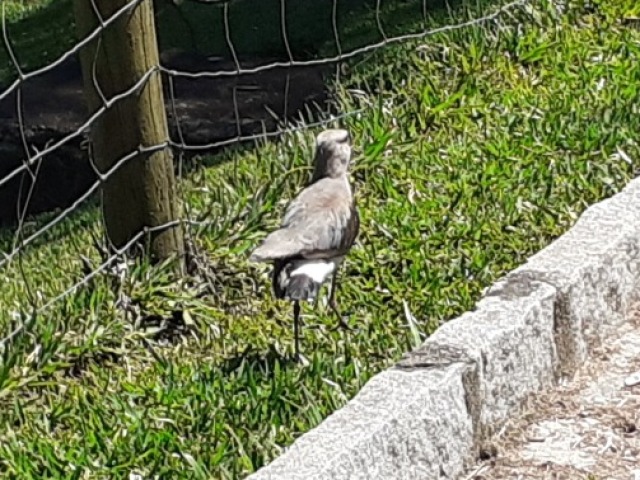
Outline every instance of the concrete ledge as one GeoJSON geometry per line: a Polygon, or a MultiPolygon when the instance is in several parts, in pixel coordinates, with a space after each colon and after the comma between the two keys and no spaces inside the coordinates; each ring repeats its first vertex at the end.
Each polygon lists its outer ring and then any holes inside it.
{"type": "Polygon", "coordinates": [[[554,307],[556,296],[556,289],[544,283],[516,278],[499,283],[499,288],[478,303],[475,311],[467,313],[441,326],[420,348],[408,355],[399,362],[398,367],[419,366],[427,367],[443,357],[443,352],[455,350],[458,357],[451,360],[460,362],[469,359],[476,367],[471,375],[467,376],[465,388],[469,395],[468,399],[475,422],[476,444],[492,434],[528,394],[541,388],[552,385],[557,361],[554,339],[554,307]]]}
{"type": "Polygon", "coordinates": [[[525,397],[552,384],[561,376],[570,375],[588,356],[592,346],[602,341],[609,329],[622,323],[640,291],[640,179],[635,179],[620,193],[587,209],[572,229],[491,287],[473,310],[443,325],[418,349],[405,355],[396,366],[373,377],[349,403],[299,439],[279,458],[249,477],[253,480],[280,479],[454,479],[475,459],[483,445],[507,419],[517,413],[525,397]]]}
{"type": "Polygon", "coordinates": [[[556,287],[558,294],[555,316],[556,328],[556,341],[560,360],[558,374],[569,375],[588,357],[588,343],[599,343],[610,327],[618,325],[625,320],[630,305],[638,290],[640,275],[640,178],[631,182],[622,192],[587,209],[572,229],[549,246],[530,258],[526,263],[510,274],[506,278],[522,276],[544,281],[556,287]]]}
{"type": "Polygon", "coordinates": [[[249,478],[254,479],[298,479],[312,480],[346,478],[352,479],[403,478],[451,478],[460,473],[463,462],[472,452],[472,421],[467,408],[462,378],[465,365],[453,365],[448,367],[411,371],[388,370],[374,377],[366,384],[355,398],[293,444],[286,453],[249,478]]]}

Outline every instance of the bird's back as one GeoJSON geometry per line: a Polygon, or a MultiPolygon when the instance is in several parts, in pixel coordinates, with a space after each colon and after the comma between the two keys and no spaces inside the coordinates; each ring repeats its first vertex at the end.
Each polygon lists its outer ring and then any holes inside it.
{"type": "Polygon", "coordinates": [[[336,271],[342,260],[355,241],[359,228],[359,220],[349,182],[348,172],[351,159],[351,138],[348,131],[340,129],[329,129],[317,135],[312,182],[288,205],[280,227],[266,237],[260,246],[253,251],[250,261],[274,262],[273,284],[276,297],[297,300],[306,300],[315,298],[320,287],[327,277],[336,271]]]}
{"type": "Polygon", "coordinates": [[[251,257],[275,261],[272,277],[275,298],[285,298],[292,300],[310,301],[316,298],[320,288],[327,278],[334,273],[355,241],[359,230],[359,218],[347,178],[325,178],[317,181],[305,189],[289,204],[280,228],[269,235],[251,257]]]}
{"type": "Polygon", "coordinates": [[[351,247],[359,231],[359,219],[348,180],[346,176],[339,178],[326,178],[319,180],[303,190],[288,206],[279,229],[268,235],[263,242],[252,254],[251,259],[255,261],[266,261],[289,258],[330,258],[345,254],[351,247]]]}

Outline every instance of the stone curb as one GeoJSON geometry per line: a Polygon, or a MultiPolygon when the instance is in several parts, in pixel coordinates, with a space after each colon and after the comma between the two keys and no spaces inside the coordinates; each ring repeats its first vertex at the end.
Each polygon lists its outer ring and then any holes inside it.
{"type": "Polygon", "coordinates": [[[393,479],[456,479],[479,455],[492,435],[512,416],[516,414],[527,396],[573,373],[588,356],[591,348],[601,342],[610,329],[624,322],[628,311],[640,292],[640,179],[634,179],[618,194],[588,208],[568,232],[489,288],[474,310],[444,324],[415,351],[406,354],[397,365],[373,377],[350,402],[301,437],[280,457],[250,476],[248,480],[393,479]]]}

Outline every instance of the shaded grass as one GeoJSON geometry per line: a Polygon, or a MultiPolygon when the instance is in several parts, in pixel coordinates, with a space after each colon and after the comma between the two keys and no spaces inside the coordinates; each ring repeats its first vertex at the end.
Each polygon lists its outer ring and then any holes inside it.
{"type": "MultiPolygon", "coordinates": [[[[297,60],[331,56],[338,54],[333,23],[333,1],[285,0],[285,29],[283,33],[281,17],[282,0],[236,0],[231,2],[226,21],[222,4],[191,2],[174,2],[170,0],[155,0],[155,7],[160,51],[174,49],[232,58],[224,23],[228,23],[229,37],[239,58],[252,57],[288,59],[288,53],[284,39],[286,35],[293,57],[297,60]]],[[[44,66],[64,53],[77,41],[72,0],[6,0],[7,35],[22,70],[27,72],[44,66]]],[[[343,52],[382,40],[376,21],[376,0],[338,0],[336,12],[336,25],[340,47],[343,52]]],[[[424,25],[415,21],[417,16],[422,16],[423,8],[433,12],[442,9],[445,3],[441,0],[412,1],[384,3],[380,13],[380,21],[385,33],[391,35],[420,31],[424,25]]],[[[18,76],[3,41],[0,51],[0,85],[8,84],[18,76]]],[[[460,0],[455,0],[449,4],[456,5],[460,0]]]]}
{"type": "MultiPolygon", "coordinates": [[[[473,306],[483,288],[567,230],[586,206],[618,191],[630,179],[638,159],[640,32],[622,26],[619,21],[635,9],[634,1],[569,2],[564,13],[544,1],[501,22],[501,28],[482,26],[442,34],[425,41],[384,50],[351,65],[351,74],[335,87],[342,111],[363,110],[342,123],[351,130],[359,150],[354,171],[363,232],[347,263],[339,299],[357,330],[351,334],[328,331],[335,321],[324,308],[306,312],[302,346],[310,365],[292,365],[286,360],[292,346],[289,306],[271,298],[267,267],[247,264],[246,255],[277,222],[286,202],[308,178],[314,130],[291,134],[279,141],[223,152],[216,167],[197,169],[182,183],[190,216],[212,221],[190,231],[210,263],[213,276],[173,282],[165,269],[132,263],[122,282],[117,271],[100,277],[53,307],[5,350],[0,368],[0,470],[6,478],[125,478],[131,473],[168,478],[235,478],[257,469],[350,398],[372,376],[443,323],[473,306]],[[406,326],[404,303],[417,319],[418,333],[406,326]]],[[[26,309],[27,297],[37,306],[84,276],[80,253],[98,262],[89,231],[99,232],[96,210],[88,210],[57,227],[52,241],[30,250],[3,272],[5,283],[0,293],[0,329],[8,331],[26,309]]],[[[459,10],[456,22],[473,12],[459,10]]]]}
{"type": "MultiPolygon", "coordinates": [[[[15,55],[23,72],[27,72],[43,66],[61,55],[74,45],[75,39],[75,24],[73,16],[72,0],[42,0],[26,1],[11,0],[4,2],[7,29],[6,34],[15,55]]],[[[0,49],[0,85],[7,85],[17,77],[17,73],[9,55],[4,40],[0,49]]]]}

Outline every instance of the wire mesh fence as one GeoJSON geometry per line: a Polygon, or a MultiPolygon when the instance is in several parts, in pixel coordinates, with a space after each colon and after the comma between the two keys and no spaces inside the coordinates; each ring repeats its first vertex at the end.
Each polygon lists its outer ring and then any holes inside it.
{"type": "MultiPolygon", "coordinates": [[[[278,19],[278,28],[273,29],[283,48],[265,60],[244,54],[236,39],[245,33],[233,31],[233,18],[247,8],[247,2],[198,2],[195,11],[214,10],[222,25],[208,27],[224,38],[225,55],[217,56],[164,51],[160,63],[141,73],[134,85],[109,97],[101,93],[100,107],[88,115],[81,96],[66,96],[69,90],[81,91],[77,54],[97,40],[121,18],[127,17],[146,0],[131,0],[107,17],[99,19],[98,26],[54,59],[49,54],[44,65],[30,69],[21,62],[3,4],[3,40],[9,67],[4,70],[13,74],[0,94],[0,108],[5,122],[1,134],[11,145],[0,169],[0,191],[4,227],[0,272],[13,268],[19,271],[22,257],[30,255],[30,249],[48,240],[47,235],[96,198],[105,184],[125,165],[144,155],[168,149],[174,151],[177,174],[184,180],[185,160],[189,155],[214,152],[225,147],[243,144],[257,148],[265,140],[313,130],[323,126],[340,124],[362,110],[340,111],[327,90],[327,77],[339,82],[341,73],[349,62],[397,43],[421,40],[440,33],[485,24],[499,25],[507,18],[527,12],[528,0],[519,0],[499,5],[494,2],[484,9],[485,13],[455,24],[433,25],[429,18],[431,6],[427,1],[389,2],[395,8],[413,9],[418,20],[410,25],[396,25],[393,21],[394,9],[381,0],[365,3],[367,8],[360,11],[366,34],[360,43],[346,38],[353,25],[340,25],[341,2],[345,2],[350,21],[358,16],[349,10],[357,1],[333,0],[323,7],[326,16],[319,22],[328,40],[313,52],[298,52],[290,33],[292,3],[285,0],[269,3],[278,19]],[[169,119],[169,137],[154,145],[141,145],[122,156],[107,170],[96,167],[88,134],[97,121],[122,101],[137,95],[156,73],[163,76],[165,112],[169,119]],[[33,221],[29,215],[43,212],[44,216],[33,221]]],[[[151,233],[175,225],[173,220],[169,224],[144,227],[122,247],[109,249],[96,266],[87,262],[82,274],[60,291],[44,296],[30,286],[35,280],[23,271],[24,295],[1,311],[0,346],[3,351],[18,336],[28,330],[34,319],[118,263],[128,250],[151,233]]],[[[177,221],[187,226],[187,235],[196,236],[203,225],[218,220],[192,214],[186,200],[184,217],[177,221]]],[[[190,3],[156,2],[156,9],[180,10],[190,3]]],[[[98,5],[92,0],[93,9],[98,13],[98,5]]]]}
{"type": "MultiPolygon", "coordinates": [[[[562,1],[461,1],[438,5],[430,0],[235,0],[227,2],[154,0],[160,61],[140,69],[125,88],[107,91],[96,70],[76,58],[149,0],[128,1],[81,38],[69,33],[74,16],[69,0],[43,0],[42,7],[17,20],[5,6],[3,28],[4,57],[0,51],[0,292],[0,401],[4,428],[0,433],[0,470],[10,476],[93,476],[237,478],[269,462],[299,436],[346,402],[370,378],[444,322],[469,309],[484,287],[560,233],[579,206],[611,192],[610,182],[624,182],[622,164],[632,164],[638,149],[630,141],[636,124],[623,113],[635,105],[632,49],[618,48],[619,27],[613,21],[586,33],[574,25],[591,22],[591,12],[562,17],[562,1]],[[352,177],[362,214],[364,236],[345,263],[345,286],[338,294],[355,332],[329,331],[333,320],[321,303],[304,319],[303,346],[311,365],[289,365],[286,352],[292,351],[290,309],[272,298],[267,269],[247,264],[247,254],[276,223],[284,206],[308,178],[314,135],[329,125],[350,128],[358,151],[352,177]],[[105,235],[104,194],[106,185],[131,164],[167,151],[172,152],[182,211],[177,219],[143,226],[126,241],[113,246],[105,235]],[[122,105],[142,96],[160,76],[167,136],[111,153],[115,160],[105,168],[98,157],[110,140],[95,144],[92,133],[122,105]],[[188,275],[175,279],[163,265],[148,265],[144,256],[133,255],[156,234],[179,226],[184,230],[188,275]],[[618,149],[619,161],[594,152],[606,141],[618,149]],[[97,91],[95,109],[88,110],[84,90],[88,83],[97,91]],[[567,100],[563,90],[590,98],[585,108],[567,100]],[[573,57],[592,63],[576,73],[569,64],[573,57]],[[574,119],[573,123],[545,121],[544,115],[574,119]],[[595,38],[608,35],[613,47],[605,49],[595,38]],[[619,61],[608,71],[597,58],[619,61]],[[563,52],[560,44],[574,41],[576,50],[563,52]],[[562,63],[557,79],[550,56],[562,63]]],[[[132,118],[120,118],[111,134],[126,136],[132,118]]],[[[97,11],[103,0],[84,1],[97,11]]]]}
{"type": "MultiPolygon", "coordinates": [[[[239,478],[262,467],[355,395],[374,376],[449,320],[469,311],[488,286],[562,234],[589,205],[622,189],[637,161],[638,53],[628,19],[638,15],[631,2],[464,0],[313,0],[154,1],[160,61],[144,65],[119,88],[104,82],[87,51],[108,40],[108,33],[150,0],[124,3],[83,35],[75,36],[72,0],[5,0],[0,69],[0,401],[0,471],[9,477],[239,478]],[[303,308],[302,353],[310,363],[295,363],[291,307],[271,293],[270,266],[248,263],[248,253],[276,226],[287,203],[309,179],[314,136],[326,127],[345,127],[353,134],[355,155],[350,177],[362,220],[361,236],[343,265],[338,301],[352,330],[337,330],[325,297],[303,308]],[[175,219],[142,225],[126,242],[110,245],[105,211],[108,184],[133,165],[171,151],[183,213],[175,219]],[[163,106],[153,111],[166,118],[167,134],[120,148],[135,117],[118,117],[111,134],[96,143],[94,134],[124,106],[141,99],[160,77],[163,106]],[[180,227],[184,233],[188,274],[177,278],[166,263],[150,263],[141,253],[154,236],[180,227]],[[87,108],[86,87],[95,89],[93,109],[87,108]],[[105,166],[100,157],[107,150],[113,162],[105,166]],[[9,5],[31,6],[15,13],[9,5]]],[[[77,0],[95,10],[116,0],[77,0]]]]}

